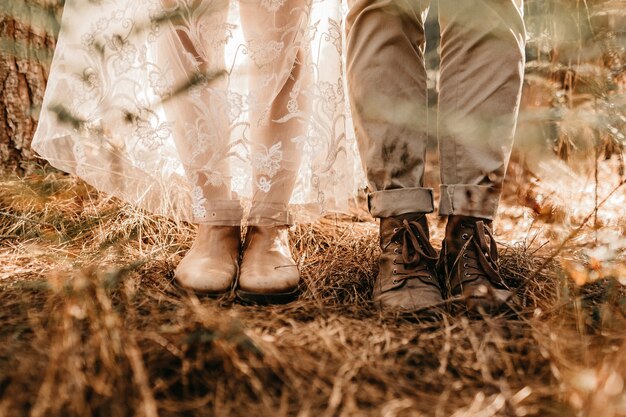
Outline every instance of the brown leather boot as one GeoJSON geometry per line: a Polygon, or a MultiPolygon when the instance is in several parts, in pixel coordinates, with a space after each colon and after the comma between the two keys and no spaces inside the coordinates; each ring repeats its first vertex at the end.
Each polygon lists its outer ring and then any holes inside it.
{"type": "Polygon", "coordinates": [[[428,224],[425,215],[421,213],[413,213],[380,219],[380,244],[382,251],[379,261],[379,272],[374,286],[373,300],[385,308],[395,308],[413,311],[430,308],[443,302],[440,282],[436,273],[437,253],[430,243],[428,224]]]}
{"type": "Polygon", "coordinates": [[[185,288],[211,295],[219,295],[230,291],[237,277],[241,235],[239,226],[221,226],[199,225],[197,236],[192,246],[175,270],[175,279],[185,288]]]}
{"type": "Polygon", "coordinates": [[[239,280],[236,292],[237,296],[244,301],[260,304],[280,304],[292,301],[298,296],[300,276],[298,268],[291,254],[288,237],[288,226],[263,227],[257,226],[252,226],[247,229],[244,247],[239,280]]]}
{"type": "Polygon", "coordinates": [[[449,294],[453,297],[459,297],[464,300],[468,310],[490,312],[503,306],[512,294],[502,278],[497,265],[497,246],[491,230],[492,221],[466,216],[449,216],[442,248],[439,266],[441,276],[445,277],[449,294]]]}

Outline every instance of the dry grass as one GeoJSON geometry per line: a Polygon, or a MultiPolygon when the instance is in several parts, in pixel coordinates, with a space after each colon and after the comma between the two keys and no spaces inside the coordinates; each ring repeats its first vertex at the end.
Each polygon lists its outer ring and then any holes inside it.
{"type": "Polygon", "coordinates": [[[0,181],[0,416],[240,416],[354,416],[607,416],[626,415],[626,326],[624,288],[608,279],[583,288],[573,286],[554,262],[533,276],[543,259],[540,251],[516,246],[503,248],[502,267],[510,281],[524,284],[514,311],[494,317],[472,318],[440,312],[432,316],[382,312],[369,302],[377,252],[377,225],[334,218],[312,226],[297,226],[291,240],[305,277],[302,299],[290,305],[269,307],[242,306],[229,297],[213,301],[182,291],[172,282],[172,270],[193,239],[193,228],[149,215],[102,196],[76,180],[55,174],[0,181]]]}

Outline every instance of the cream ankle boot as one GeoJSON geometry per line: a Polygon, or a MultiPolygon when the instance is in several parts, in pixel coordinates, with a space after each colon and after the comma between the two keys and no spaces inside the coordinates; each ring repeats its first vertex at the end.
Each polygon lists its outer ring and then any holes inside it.
{"type": "Polygon", "coordinates": [[[246,236],[237,293],[238,297],[245,301],[263,304],[289,302],[297,298],[300,278],[299,270],[292,256],[288,239],[288,226],[265,227],[250,226],[246,236]]]}
{"type": "Polygon", "coordinates": [[[220,226],[200,225],[196,239],[191,248],[175,270],[175,278],[185,288],[199,292],[215,295],[223,294],[229,291],[232,287],[237,275],[240,249],[240,226],[220,226]]]}

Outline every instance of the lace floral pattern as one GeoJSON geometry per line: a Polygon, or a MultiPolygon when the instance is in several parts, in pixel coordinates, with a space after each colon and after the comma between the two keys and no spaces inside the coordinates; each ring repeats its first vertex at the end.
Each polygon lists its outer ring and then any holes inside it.
{"type": "Polygon", "coordinates": [[[183,220],[236,225],[241,219],[242,207],[283,207],[291,213],[272,213],[271,218],[294,216],[297,221],[309,220],[329,211],[346,210],[348,201],[362,181],[346,114],[342,59],[342,0],[105,0],[98,2],[66,1],[62,27],[53,61],[39,126],[33,142],[34,149],[56,167],[78,175],[101,190],[160,214],[183,220]]]}

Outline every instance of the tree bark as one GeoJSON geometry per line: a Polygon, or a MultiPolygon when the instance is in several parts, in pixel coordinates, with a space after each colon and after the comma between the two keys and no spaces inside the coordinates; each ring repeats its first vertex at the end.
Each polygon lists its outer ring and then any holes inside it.
{"type": "Polygon", "coordinates": [[[0,173],[13,172],[23,175],[33,170],[36,165],[32,163],[36,158],[30,146],[37,124],[37,120],[45,89],[52,53],[55,43],[55,37],[58,32],[58,24],[50,26],[50,21],[55,22],[55,10],[60,9],[60,4],[44,4],[45,0],[38,0],[41,4],[18,1],[10,5],[0,6],[0,173]]]}

